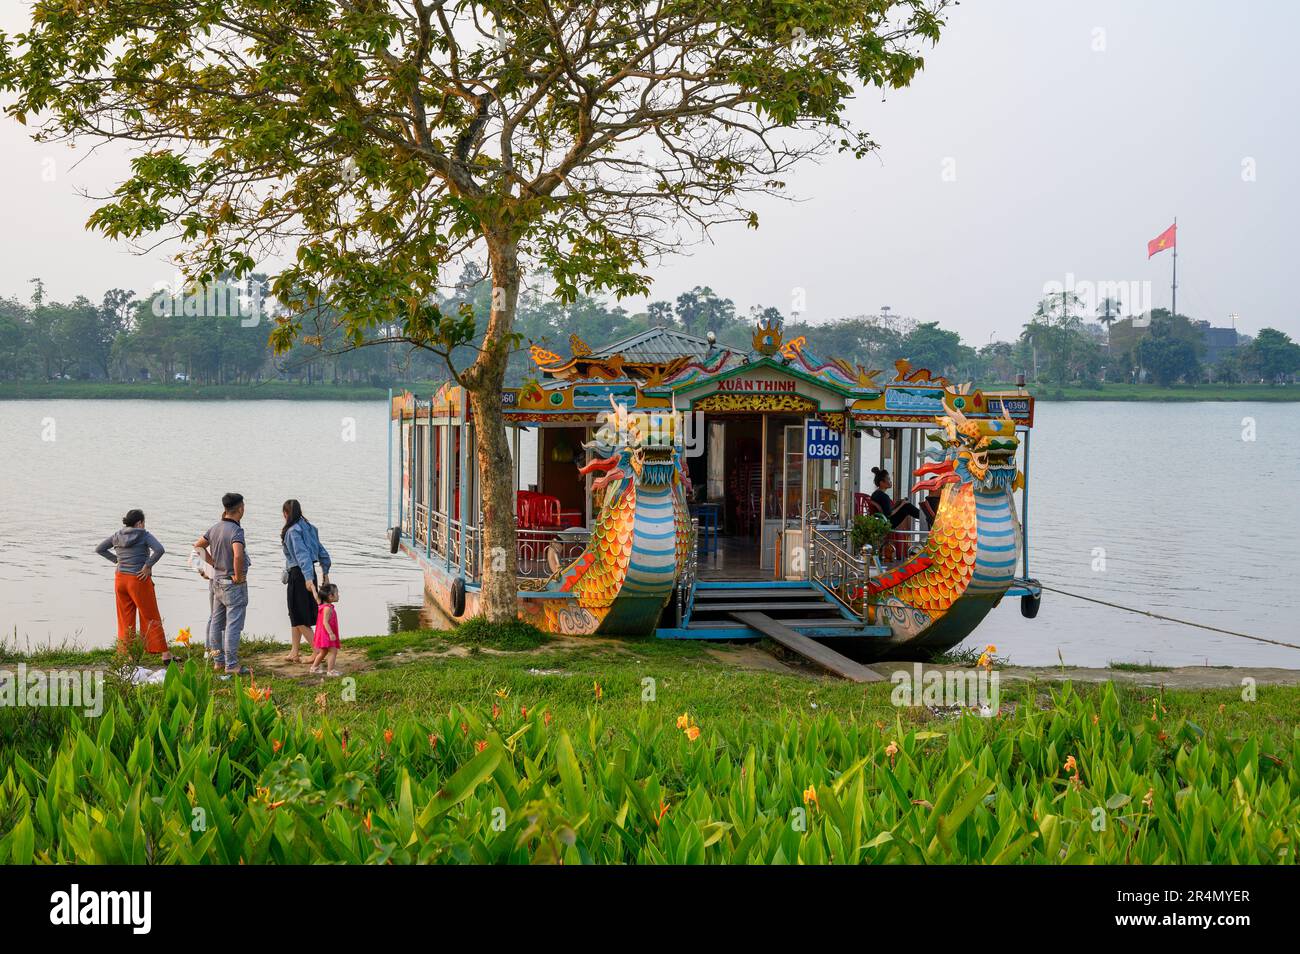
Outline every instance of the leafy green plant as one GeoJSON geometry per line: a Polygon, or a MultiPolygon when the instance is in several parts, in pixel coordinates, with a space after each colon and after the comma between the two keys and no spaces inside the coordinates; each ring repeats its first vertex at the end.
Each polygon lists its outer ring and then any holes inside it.
{"type": "Polygon", "coordinates": [[[621,722],[608,721],[601,701],[564,721],[501,690],[482,702],[424,717],[380,715],[369,729],[352,734],[329,713],[281,710],[261,687],[219,682],[194,662],[170,671],[163,687],[118,689],[97,721],[67,710],[0,711],[0,728],[9,733],[18,718],[35,719],[40,733],[34,743],[0,749],[0,862],[163,863],[475,862],[480,863],[1293,863],[1300,844],[1300,732],[1244,738],[1224,730],[1207,731],[1153,703],[1151,714],[1123,711],[1112,685],[1085,700],[1067,685],[1037,705],[992,720],[966,715],[939,727],[821,715],[793,720],[748,715],[716,723],[646,705],[621,722]]]}
{"type": "Polygon", "coordinates": [[[873,553],[878,553],[884,541],[893,528],[888,519],[877,514],[855,516],[851,527],[851,538],[854,554],[860,553],[863,547],[867,545],[871,545],[873,553]]]}

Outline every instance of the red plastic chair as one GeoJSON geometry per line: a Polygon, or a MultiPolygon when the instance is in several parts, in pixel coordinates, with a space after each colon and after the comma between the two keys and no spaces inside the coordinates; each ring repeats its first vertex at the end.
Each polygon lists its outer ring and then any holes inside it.
{"type": "Polygon", "coordinates": [[[517,491],[517,523],[520,528],[536,530],[547,529],[559,529],[563,527],[559,502],[558,498],[542,494],[537,491],[517,491]]]}

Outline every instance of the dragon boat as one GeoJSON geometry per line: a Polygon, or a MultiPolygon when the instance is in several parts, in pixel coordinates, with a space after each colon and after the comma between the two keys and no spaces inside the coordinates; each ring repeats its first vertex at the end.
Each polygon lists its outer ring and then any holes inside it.
{"type": "MultiPolygon", "coordinates": [[[[555,634],[731,640],[770,636],[802,652],[815,643],[854,659],[927,658],[959,644],[1007,597],[1019,598],[1023,615],[1036,616],[1042,588],[1029,574],[1028,472],[1035,399],[1022,388],[986,392],[899,361],[890,375],[817,355],[803,336],[786,341],[780,324],[758,324],[747,347],[727,346],[669,328],[655,328],[596,349],[572,335],[569,358],[533,345],[534,376],[501,395],[517,491],[515,556],[520,617],[555,634]],[[921,514],[884,534],[863,519],[873,514],[870,465],[891,475],[894,498],[921,504],[921,514]]],[[[389,438],[389,546],[417,560],[424,572],[427,607],[436,615],[459,619],[477,614],[484,561],[473,414],[461,389],[447,384],[424,398],[409,392],[392,396],[389,438]]]]}

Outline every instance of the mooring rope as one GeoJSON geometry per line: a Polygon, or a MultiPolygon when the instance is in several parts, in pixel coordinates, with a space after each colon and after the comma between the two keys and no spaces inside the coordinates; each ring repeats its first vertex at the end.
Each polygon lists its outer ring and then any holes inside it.
{"type": "Polygon", "coordinates": [[[1164,621],[1177,623],[1213,632],[1289,648],[1300,650],[1300,645],[1220,628],[1197,622],[1176,618],[1099,599],[1040,584],[1041,589],[1055,593],[1164,621]]]}

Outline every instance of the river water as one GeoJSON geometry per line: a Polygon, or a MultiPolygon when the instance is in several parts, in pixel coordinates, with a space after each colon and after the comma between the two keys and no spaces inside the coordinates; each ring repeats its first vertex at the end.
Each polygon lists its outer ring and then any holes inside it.
{"type": "MultiPolygon", "coordinates": [[[[0,401],[0,444],[8,454],[0,479],[0,635],[20,648],[57,644],[111,645],[115,634],[111,566],[92,552],[132,506],[146,510],[148,527],[169,549],[154,575],[169,635],[188,625],[199,638],[207,617],[206,587],[186,565],[190,542],[218,519],[222,492],[236,489],[248,499],[245,525],[253,565],[247,633],[285,638],[288,630],[278,537],[283,499],[297,496],[333,556],[343,636],[386,632],[413,619],[422,599],[421,575],[409,559],[387,553],[386,410],[384,402],[191,401],[0,401]]],[[[1295,586],[1293,556],[1300,547],[1300,511],[1295,496],[1300,463],[1300,415],[1295,404],[1041,403],[1033,435],[1028,523],[1032,574],[1050,586],[1144,610],[1274,639],[1300,643],[1300,587],[1295,586]]],[[[1046,593],[1038,619],[1024,620],[1014,599],[999,607],[971,639],[1020,664],[1106,665],[1107,661],[1300,667],[1300,651],[1251,642],[1046,593]]]]}

